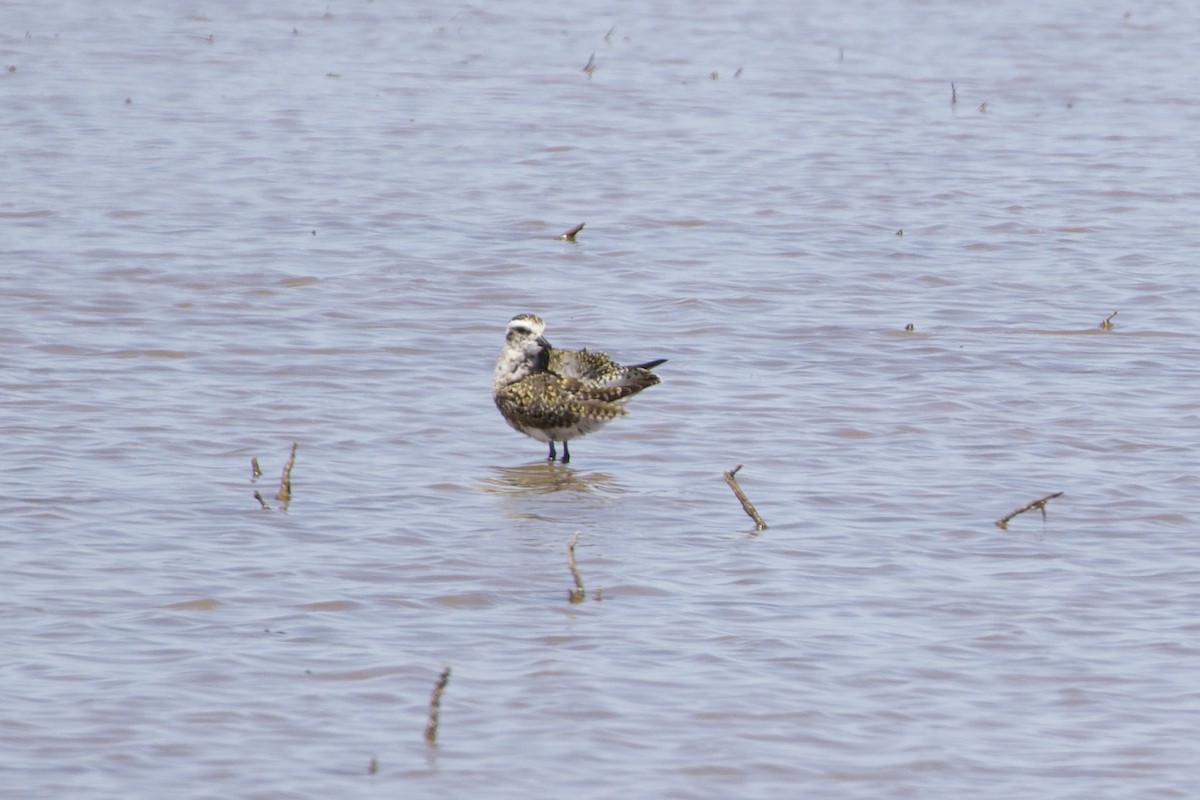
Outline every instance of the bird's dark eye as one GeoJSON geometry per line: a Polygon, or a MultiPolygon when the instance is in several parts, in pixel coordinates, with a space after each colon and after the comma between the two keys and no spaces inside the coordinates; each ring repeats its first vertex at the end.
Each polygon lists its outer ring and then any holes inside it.
{"type": "Polygon", "coordinates": [[[523,335],[530,335],[530,329],[522,326],[518,326],[513,328],[513,332],[523,335]]]}

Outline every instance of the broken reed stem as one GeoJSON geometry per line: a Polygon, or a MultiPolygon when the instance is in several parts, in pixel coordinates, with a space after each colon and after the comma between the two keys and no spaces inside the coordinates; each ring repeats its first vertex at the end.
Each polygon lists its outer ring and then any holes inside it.
{"type": "Polygon", "coordinates": [[[735,477],[736,473],[744,466],[740,464],[732,470],[724,472],[724,478],[731,488],[740,502],[745,512],[756,523],[756,530],[761,531],[766,530],[768,526],[763,520],[741,488],[735,477]]]}
{"type": "Polygon", "coordinates": [[[1100,328],[1104,330],[1110,330],[1113,328],[1112,319],[1120,312],[1115,311],[1100,323],[1100,328]]]}
{"type": "Polygon", "coordinates": [[[582,222],[560,235],[556,238],[565,241],[576,241],[576,235],[584,229],[586,223],[582,222]]]}
{"type": "Polygon", "coordinates": [[[575,584],[575,588],[569,592],[569,601],[574,604],[582,602],[585,598],[585,591],[583,583],[577,569],[575,559],[575,546],[579,535],[577,531],[570,539],[567,544],[567,552],[568,566],[573,578],[575,584]]]}
{"type": "Polygon", "coordinates": [[[252,482],[257,480],[263,474],[258,462],[257,457],[252,457],[251,461],[252,471],[252,482]]]}
{"type": "Polygon", "coordinates": [[[429,746],[436,746],[440,711],[441,697],[448,683],[451,673],[450,667],[446,667],[432,692],[431,697],[428,722],[424,734],[426,742],[429,746]]]}
{"type": "Polygon", "coordinates": [[[1003,530],[1007,530],[1007,525],[1010,520],[1016,516],[1030,510],[1037,509],[1041,511],[1044,522],[1046,518],[1045,505],[1048,501],[1062,496],[1065,493],[1062,491],[1050,494],[1036,500],[1012,512],[1001,519],[996,521],[995,525],[1003,530]]]}
{"type": "Polygon", "coordinates": [[[275,498],[286,503],[291,499],[291,473],[295,460],[297,447],[297,443],[294,442],[292,446],[290,456],[283,469],[281,477],[280,489],[275,498]]]}
{"type": "Polygon", "coordinates": [[[270,507],[262,496],[258,490],[254,491],[254,496],[259,502],[261,506],[262,510],[270,510],[270,507]]]}

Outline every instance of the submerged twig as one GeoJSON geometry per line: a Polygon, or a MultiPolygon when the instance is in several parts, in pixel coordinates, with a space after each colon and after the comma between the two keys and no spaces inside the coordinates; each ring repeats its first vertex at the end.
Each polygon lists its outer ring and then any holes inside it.
{"type": "Polygon", "coordinates": [[[730,486],[738,499],[747,515],[755,522],[757,531],[766,530],[768,526],[763,520],[741,488],[735,477],[736,473],[744,466],[740,464],[732,470],[724,472],[724,478],[730,486]]]}
{"type": "Polygon", "coordinates": [[[1119,312],[1115,311],[1101,322],[1099,327],[1104,330],[1111,330],[1113,327],[1112,320],[1119,312]]]}
{"type": "Polygon", "coordinates": [[[576,604],[582,602],[585,598],[585,591],[583,583],[577,569],[575,559],[575,547],[579,534],[575,532],[567,543],[567,552],[568,566],[574,581],[575,588],[570,591],[569,596],[570,603],[576,604]]]}
{"type": "Polygon", "coordinates": [[[582,222],[561,234],[556,239],[564,241],[576,241],[576,235],[584,229],[586,223],[582,222]]]}
{"type": "Polygon", "coordinates": [[[297,447],[297,443],[293,442],[289,459],[284,465],[281,477],[280,489],[275,498],[286,503],[291,499],[291,473],[295,460],[297,447]]]}
{"type": "Polygon", "coordinates": [[[1037,509],[1041,511],[1044,521],[1046,517],[1045,505],[1048,501],[1062,496],[1065,493],[1062,491],[1050,494],[1036,500],[1012,512],[1001,519],[996,521],[995,525],[1001,529],[1006,531],[1008,522],[1014,517],[1027,511],[1037,509]]]}
{"type": "Polygon", "coordinates": [[[269,510],[271,508],[262,496],[258,490],[254,491],[254,496],[260,503],[262,510],[269,510]]]}
{"type": "Polygon", "coordinates": [[[436,746],[440,712],[441,697],[448,683],[451,673],[450,667],[446,667],[432,691],[430,705],[428,722],[424,734],[426,743],[431,746],[436,746]]]}

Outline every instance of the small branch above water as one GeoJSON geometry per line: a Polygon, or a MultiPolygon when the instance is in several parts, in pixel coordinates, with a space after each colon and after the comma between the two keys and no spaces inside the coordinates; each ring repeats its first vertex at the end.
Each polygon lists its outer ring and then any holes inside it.
{"type": "MultiPolygon", "coordinates": [[[[297,443],[294,442],[288,459],[283,468],[279,490],[275,498],[283,502],[281,509],[286,511],[287,505],[291,498],[291,474],[296,458],[297,443]]],[[[263,474],[256,456],[251,458],[252,473],[251,482],[255,482],[263,474]]],[[[254,496],[263,510],[270,510],[270,507],[259,491],[255,491],[254,496]]]]}
{"type": "Polygon", "coordinates": [[[576,235],[582,231],[585,226],[585,222],[582,222],[556,237],[558,240],[576,242],[576,235]]]}
{"type": "Polygon", "coordinates": [[[297,443],[294,442],[292,446],[290,456],[288,460],[284,465],[281,477],[280,489],[276,496],[277,499],[286,503],[291,499],[291,474],[295,461],[297,447],[297,443]]]}
{"type": "Polygon", "coordinates": [[[1016,510],[999,520],[995,521],[996,526],[1003,530],[1007,530],[1007,525],[1010,520],[1016,516],[1025,512],[1036,509],[1041,511],[1044,522],[1046,518],[1045,505],[1048,501],[1062,496],[1065,493],[1062,491],[1050,494],[1036,500],[1016,510]]]}
{"type": "Polygon", "coordinates": [[[575,532],[567,543],[567,554],[568,566],[574,581],[575,588],[570,591],[569,596],[570,603],[576,604],[582,602],[585,598],[585,589],[582,581],[576,566],[575,555],[575,546],[577,542],[579,534],[575,532]]]}
{"type": "Polygon", "coordinates": [[[745,512],[755,523],[757,531],[761,531],[766,530],[768,526],[756,510],[740,486],[735,476],[737,472],[741,469],[743,465],[739,463],[733,470],[724,472],[724,478],[731,488],[740,502],[745,512]]]}
{"type": "Polygon", "coordinates": [[[446,667],[440,677],[431,694],[429,716],[424,735],[426,742],[429,746],[436,746],[440,714],[440,707],[441,699],[449,680],[451,673],[450,667],[446,667]]]}

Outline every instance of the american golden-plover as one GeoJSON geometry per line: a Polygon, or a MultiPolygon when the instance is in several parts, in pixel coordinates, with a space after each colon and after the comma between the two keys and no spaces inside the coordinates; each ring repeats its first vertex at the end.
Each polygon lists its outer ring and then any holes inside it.
{"type": "Polygon", "coordinates": [[[628,414],[624,401],[661,381],[651,370],[667,360],[660,359],[633,366],[620,366],[603,352],[561,350],[552,347],[543,336],[545,326],[542,319],[532,314],[519,314],[508,323],[505,344],[497,361],[493,383],[493,394],[496,405],[510,426],[527,436],[549,444],[548,461],[556,458],[555,442],[562,442],[562,464],[569,463],[570,457],[567,441],[595,431],[613,419],[628,414]]]}

